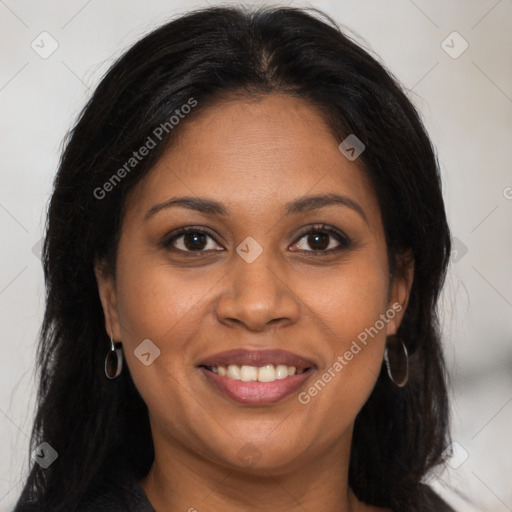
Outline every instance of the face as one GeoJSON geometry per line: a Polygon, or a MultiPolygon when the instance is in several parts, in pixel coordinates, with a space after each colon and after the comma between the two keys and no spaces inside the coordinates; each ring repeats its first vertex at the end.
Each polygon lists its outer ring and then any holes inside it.
{"type": "Polygon", "coordinates": [[[394,334],[404,313],[412,279],[410,272],[390,280],[383,226],[376,195],[358,160],[350,161],[337,149],[339,144],[315,109],[299,99],[277,94],[246,100],[219,103],[182,127],[179,138],[129,196],[119,244],[115,281],[97,265],[97,276],[108,332],[123,343],[124,357],[135,384],[148,407],[156,452],[167,449],[228,467],[250,467],[254,470],[285,471],[298,463],[348,451],[354,419],[371,392],[381,368],[387,335],[394,334]]]}

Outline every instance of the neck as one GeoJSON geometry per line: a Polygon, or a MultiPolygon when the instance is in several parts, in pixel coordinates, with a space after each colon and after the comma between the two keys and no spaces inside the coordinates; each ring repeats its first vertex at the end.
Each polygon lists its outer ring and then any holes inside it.
{"type": "Polygon", "coordinates": [[[283,509],[291,512],[309,510],[320,510],[332,512],[358,512],[366,509],[348,488],[348,465],[350,450],[350,438],[336,446],[326,447],[325,452],[306,460],[296,460],[285,467],[268,469],[236,468],[201,457],[184,449],[179,443],[165,444],[155,443],[155,460],[148,474],[140,483],[156,511],[175,510],[191,511],[220,510],[227,512],[246,510],[253,512],[283,509]]]}

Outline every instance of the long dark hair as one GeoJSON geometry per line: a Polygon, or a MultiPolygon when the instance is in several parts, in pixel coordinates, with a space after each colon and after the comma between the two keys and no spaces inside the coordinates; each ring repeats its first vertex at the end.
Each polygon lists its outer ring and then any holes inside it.
{"type": "Polygon", "coordinates": [[[67,138],[50,202],[43,251],[46,290],[46,309],[37,352],[39,379],[37,410],[31,438],[31,451],[42,442],[48,442],[60,455],[46,470],[33,462],[15,511],[22,512],[33,502],[38,510],[73,511],[84,492],[113,476],[143,478],[150,469],[154,455],[147,408],[126,369],[114,382],[106,379],[103,366],[106,352],[110,347],[94,273],[94,261],[104,258],[115,276],[116,251],[126,195],[147,174],[183,124],[223,97],[246,97],[279,92],[304,99],[320,111],[340,142],[353,132],[367,147],[360,157],[377,193],[384,226],[391,272],[401,272],[401,253],[410,248],[415,260],[415,274],[408,306],[397,334],[406,344],[410,357],[410,380],[404,388],[396,388],[382,371],[370,397],[355,420],[348,483],[360,500],[397,511],[450,509],[435,500],[429,487],[421,483],[430,470],[442,462],[442,454],[449,442],[446,378],[438,325],[437,300],[444,281],[451,246],[436,155],[416,110],[390,73],[378,61],[345,35],[331,18],[316,9],[277,7],[256,9],[217,7],[191,12],[158,28],[131,47],[107,72],[67,138]],[[148,155],[127,165],[136,150],[149,142],[148,136],[156,143],[148,155]]]}

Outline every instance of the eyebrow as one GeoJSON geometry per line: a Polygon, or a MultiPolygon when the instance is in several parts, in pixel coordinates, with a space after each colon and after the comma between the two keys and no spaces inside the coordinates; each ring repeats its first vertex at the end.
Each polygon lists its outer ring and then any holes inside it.
{"type": "MultiPolygon", "coordinates": [[[[285,216],[302,213],[328,206],[335,205],[339,205],[347,207],[358,213],[368,225],[368,220],[362,207],[356,202],[349,197],[333,193],[301,197],[285,204],[285,216]]],[[[173,207],[181,207],[202,213],[208,215],[229,216],[230,212],[222,203],[210,199],[195,197],[185,196],[172,198],[162,203],[159,203],[151,207],[144,216],[144,220],[146,220],[163,210],[173,207]]]]}

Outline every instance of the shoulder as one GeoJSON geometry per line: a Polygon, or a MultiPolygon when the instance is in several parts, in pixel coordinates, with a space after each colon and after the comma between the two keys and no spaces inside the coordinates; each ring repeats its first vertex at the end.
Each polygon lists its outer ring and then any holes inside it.
{"type": "MultiPolygon", "coordinates": [[[[457,512],[447,503],[429,486],[425,484],[420,484],[417,489],[418,490],[416,502],[412,509],[416,512],[457,512]]],[[[410,511],[412,504],[404,503],[404,506],[398,511],[393,511],[395,512],[410,511]]]]}
{"type": "Polygon", "coordinates": [[[420,484],[416,489],[414,497],[403,497],[399,500],[401,504],[397,504],[395,508],[383,508],[375,506],[371,506],[366,504],[364,510],[367,512],[449,512],[457,512],[448,504],[430,487],[424,484],[420,484]]]}
{"type": "Polygon", "coordinates": [[[74,512],[155,512],[144,491],[134,478],[128,478],[122,481],[114,481],[110,480],[102,484],[90,487],[82,497],[78,506],[74,512]]]}

